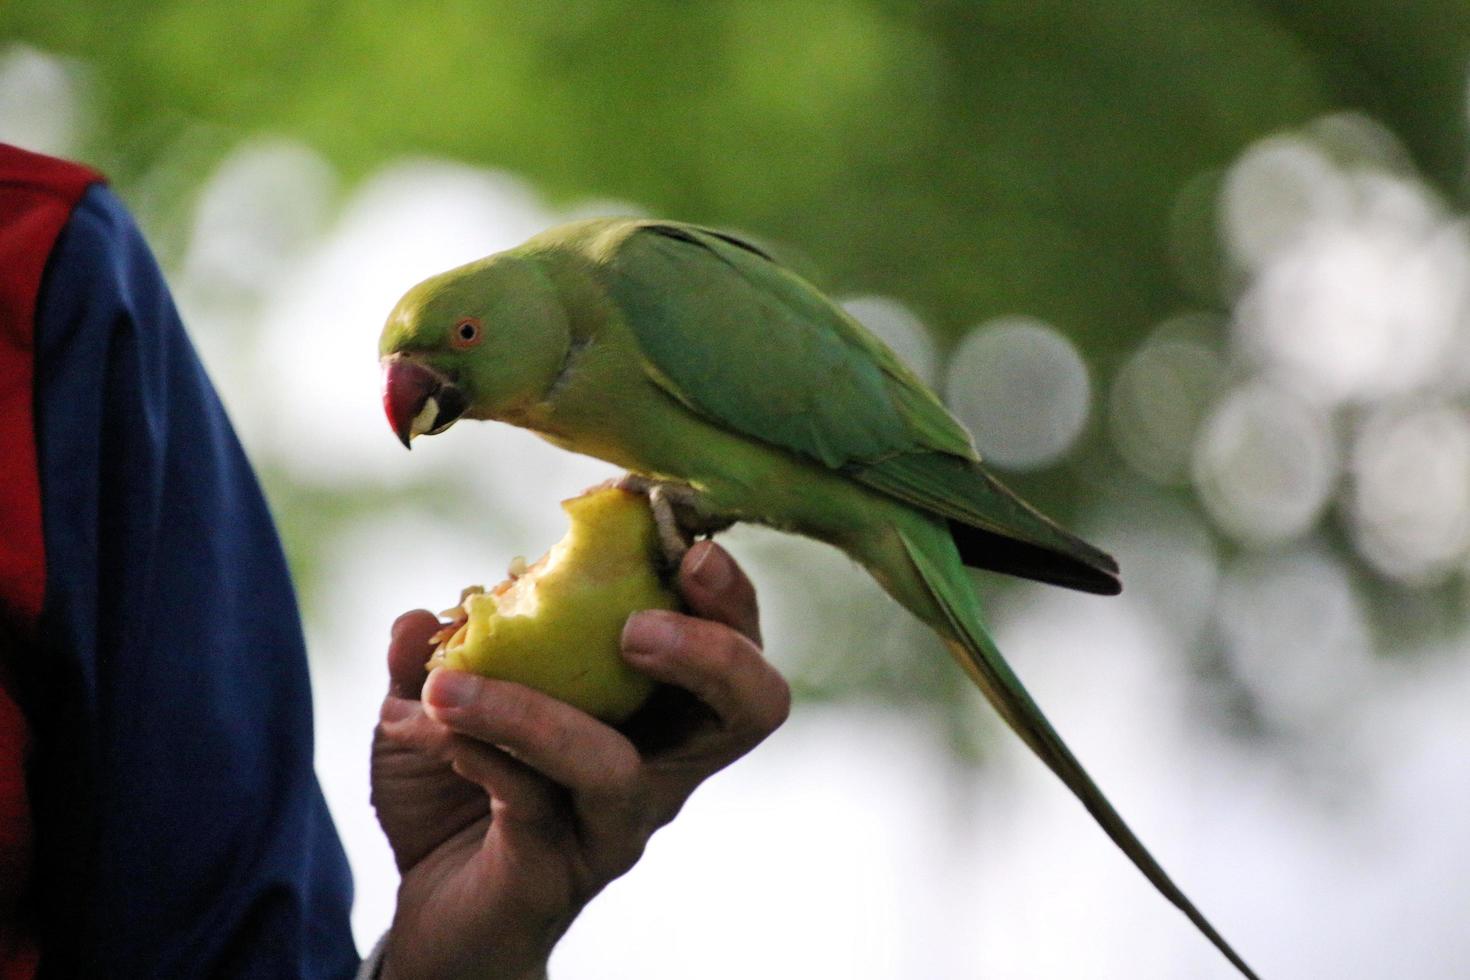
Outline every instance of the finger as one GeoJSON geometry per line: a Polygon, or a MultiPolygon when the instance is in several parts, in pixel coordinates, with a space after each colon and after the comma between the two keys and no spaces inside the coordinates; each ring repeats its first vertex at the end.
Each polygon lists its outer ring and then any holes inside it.
{"type": "Polygon", "coordinates": [[[460,777],[480,785],[491,799],[494,819],[517,821],[543,826],[559,817],[558,788],[532,769],[501,750],[471,738],[455,736],[450,747],[451,766],[460,777]]]}
{"type": "Polygon", "coordinates": [[[746,748],[756,744],[786,720],[790,709],[790,689],[779,673],[765,660],[756,644],[747,636],[724,624],[663,610],[650,610],[631,616],[623,632],[623,653],[633,667],[655,679],[688,690],[711,708],[719,718],[724,732],[746,748]]]}
{"type": "Polygon", "coordinates": [[[388,653],[388,663],[390,678],[390,695],[400,698],[417,700],[427,675],[426,664],[431,654],[430,637],[442,627],[434,613],[420,609],[403,614],[393,623],[388,653]]]}
{"type": "Polygon", "coordinates": [[[686,554],[680,569],[680,587],[686,601],[698,616],[728,625],[742,633],[758,646],[762,643],[756,596],[753,585],[726,550],[710,541],[701,541],[686,554]]]}
{"type": "Polygon", "coordinates": [[[424,687],[424,704],[430,716],[462,735],[509,751],[515,758],[580,797],[593,801],[627,799],[635,795],[641,776],[641,760],[635,747],[626,737],[586,713],[523,685],[488,679],[458,671],[438,669],[431,673],[424,687]]]}
{"type": "Polygon", "coordinates": [[[406,699],[390,694],[384,701],[379,716],[378,733],[388,742],[400,748],[413,751],[441,762],[449,762],[454,733],[427,715],[421,702],[416,699],[406,699]]]}

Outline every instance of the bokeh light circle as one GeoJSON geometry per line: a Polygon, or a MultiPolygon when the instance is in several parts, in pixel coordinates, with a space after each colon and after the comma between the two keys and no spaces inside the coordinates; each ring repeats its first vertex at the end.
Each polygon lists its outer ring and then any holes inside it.
{"type": "Polygon", "coordinates": [[[1235,389],[1218,404],[1203,425],[1195,447],[1192,471],[1198,492],[1216,524],[1236,539],[1254,545],[1294,538],[1312,527],[1333,492],[1339,465],[1328,422],[1318,408],[1265,383],[1254,382],[1235,389]]]}
{"type": "Polygon", "coordinates": [[[1369,416],[1353,442],[1350,463],[1352,481],[1349,508],[1357,548],[1380,572],[1411,583],[1437,577],[1459,563],[1470,546],[1470,422],[1464,411],[1447,406],[1433,406],[1410,411],[1383,408],[1369,416]]]}
{"type": "Polygon", "coordinates": [[[1351,191],[1329,158],[1310,142],[1290,135],[1264,139],[1248,149],[1227,173],[1221,193],[1221,228],[1229,252],[1244,269],[1254,270],[1282,248],[1292,243],[1317,222],[1343,213],[1350,207],[1351,191]]]}
{"type": "Polygon", "coordinates": [[[1275,723],[1295,731],[1318,732],[1339,715],[1345,702],[1364,689],[1371,667],[1371,641],[1364,611],[1340,560],[1325,552],[1310,548],[1281,553],[1245,554],[1227,571],[1216,609],[1216,625],[1226,659],[1275,723]]]}
{"type": "Polygon", "coordinates": [[[194,224],[182,274],[192,291],[216,294],[219,304],[249,302],[266,292],[301,261],[303,252],[317,244],[328,220],[330,207],[337,192],[337,178],[330,165],[308,145],[276,137],[246,140],[230,152],[204,185],[194,212],[194,224]]]}
{"type": "Polygon", "coordinates": [[[1303,131],[1340,166],[1352,166],[1391,172],[1410,172],[1413,168],[1412,157],[1397,136],[1381,122],[1360,112],[1350,110],[1327,114],[1311,122],[1303,131]]]}
{"type": "Polygon", "coordinates": [[[945,389],[951,409],[969,429],[982,456],[999,466],[1016,469],[1037,468],[1056,461],[1071,448],[1088,420],[1091,390],[1087,369],[1073,344],[1056,329],[1038,320],[1025,317],[1004,317],[981,324],[968,334],[955,351],[948,366],[945,389]]]}
{"type": "Polygon", "coordinates": [[[5,142],[36,152],[66,157],[76,153],[86,126],[85,76],[80,64],[23,44],[9,44],[0,54],[0,131],[5,142]]]}
{"type": "Polygon", "coordinates": [[[1219,355],[1200,342],[1169,338],[1149,342],[1132,355],[1115,376],[1109,396],[1110,431],[1115,445],[1132,468],[1152,481],[1166,486],[1187,483],[1190,477],[1190,465],[1196,434],[1213,400],[1223,368],[1219,355]]]}
{"type": "Polygon", "coordinates": [[[1348,204],[1332,214],[1320,214],[1264,258],[1236,310],[1238,335],[1245,350],[1267,368],[1329,402],[1368,400],[1423,387],[1442,373],[1445,352],[1465,323],[1470,276],[1470,238],[1461,226],[1446,220],[1442,206],[1419,183],[1379,171],[1335,177],[1337,186],[1349,192],[1348,204]]]}

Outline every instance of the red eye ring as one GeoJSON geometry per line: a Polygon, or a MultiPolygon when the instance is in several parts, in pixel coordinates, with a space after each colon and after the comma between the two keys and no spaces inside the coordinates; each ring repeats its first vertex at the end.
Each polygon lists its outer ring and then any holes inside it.
{"type": "Polygon", "coordinates": [[[472,347],[480,343],[483,336],[483,330],[480,319],[476,317],[462,317],[455,322],[450,334],[450,342],[452,346],[461,349],[472,347]]]}

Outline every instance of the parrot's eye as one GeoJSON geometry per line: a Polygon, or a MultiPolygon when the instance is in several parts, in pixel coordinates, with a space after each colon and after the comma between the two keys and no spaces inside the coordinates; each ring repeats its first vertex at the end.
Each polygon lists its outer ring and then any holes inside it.
{"type": "Polygon", "coordinates": [[[465,317],[458,320],[453,327],[450,338],[451,344],[458,348],[467,348],[478,344],[482,337],[482,328],[480,320],[474,317],[465,317]]]}

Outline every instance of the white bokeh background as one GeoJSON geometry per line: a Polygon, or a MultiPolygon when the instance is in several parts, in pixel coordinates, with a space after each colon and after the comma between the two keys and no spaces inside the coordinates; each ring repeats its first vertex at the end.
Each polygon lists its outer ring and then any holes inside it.
{"type": "MultiPolygon", "coordinates": [[[[1093,377],[1063,328],[1019,312],[977,325],[941,357],[919,317],[894,297],[855,296],[847,306],[941,391],[990,459],[1008,470],[1041,470],[1071,460],[1090,432],[1104,432],[1118,465],[1151,491],[1100,493],[1082,528],[1120,558],[1128,591],[1111,601],[1032,586],[987,591],[999,642],[1092,773],[1177,880],[1265,977],[1454,978],[1470,973],[1470,776],[1465,705],[1470,702],[1470,640],[1461,626],[1405,663],[1372,632],[1358,569],[1328,539],[1340,529],[1373,574],[1411,591],[1463,573],[1470,542],[1470,336],[1466,220],[1419,181],[1392,136],[1366,117],[1340,114],[1247,148],[1220,184],[1219,230],[1227,260],[1219,308],[1166,319],[1108,382],[1093,377]]],[[[304,597],[317,711],[317,768],[357,875],[356,937],[367,949],[391,918],[396,875],[368,804],[368,742],[385,681],[387,626],[403,609],[449,605],[464,584],[499,578],[512,555],[539,553],[562,532],[558,501],[611,472],[506,428],[468,423],[404,453],[380,418],[376,331],[398,295],[423,276],[509,245],[569,215],[635,211],[628,203],[552,208],[520,179],[438,160],[399,160],[348,190],[312,148],[263,135],[242,142],[220,161],[195,207],[189,247],[168,273],[202,355],[269,486],[307,492],[375,488],[383,505],[332,523],[304,597]]],[[[1234,972],[1134,870],[1054,778],[1010,737],[996,737],[983,767],[957,761],[944,720],[898,690],[892,701],[798,702],[793,719],[768,744],[704,786],[633,871],[594,902],[555,953],[552,975],[568,978],[1225,978],[1234,972]]],[[[836,553],[756,529],[736,529],[727,541],[758,582],[772,659],[821,680],[928,642],[868,580],[836,553]]],[[[83,124],[84,71],[28,48],[0,56],[0,133],[40,150],[68,153],[83,124]]],[[[968,723],[998,729],[976,696],[968,723]]]]}

